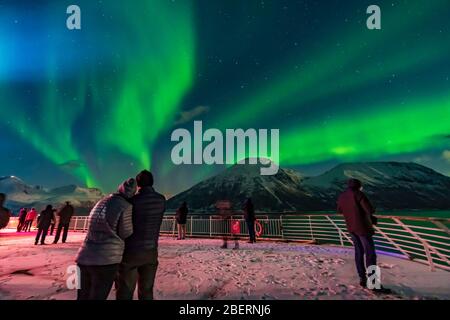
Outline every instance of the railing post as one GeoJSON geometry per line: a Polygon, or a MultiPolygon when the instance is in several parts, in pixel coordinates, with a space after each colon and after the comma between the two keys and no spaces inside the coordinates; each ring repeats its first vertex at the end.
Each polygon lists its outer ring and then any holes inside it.
{"type": "Polygon", "coordinates": [[[352,242],[350,238],[344,232],[328,215],[325,216],[333,226],[337,229],[339,236],[341,244],[341,246],[344,246],[344,244],[342,236],[343,234],[346,237],[349,242],[352,242]]]}
{"type": "Polygon", "coordinates": [[[193,230],[193,218],[191,215],[190,219],[191,217],[190,226],[190,235],[192,238],[193,230]]]}
{"type": "Polygon", "coordinates": [[[282,240],[285,240],[284,236],[283,223],[282,215],[280,215],[279,222],[280,228],[280,232],[282,240]]]}
{"type": "Polygon", "coordinates": [[[209,216],[209,230],[210,238],[212,238],[212,218],[213,217],[209,216]]]}
{"type": "Polygon", "coordinates": [[[380,227],[376,226],[374,226],[375,230],[379,233],[390,243],[398,250],[406,256],[409,260],[413,260],[411,255],[409,254],[403,249],[401,247],[399,244],[395,243],[395,241],[390,238],[380,227]]]}
{"type": "Polygon", "coordinates": [[[418,235],[411,229],[401,221],[397,218],[393,218],[393,222],[394,221],[398,224],[404,229],[412,235],[423,245],[431,271],[435,271],[435,268],[433,260],[431,255],[429,246],[427,242],[418,235]]]}
{"type": "Polygon", "coordinates": [[[176,222],[176,221],[175,217],[172,218],[173,222],[172,235],[174,238],[175,236],[176,222]]]}

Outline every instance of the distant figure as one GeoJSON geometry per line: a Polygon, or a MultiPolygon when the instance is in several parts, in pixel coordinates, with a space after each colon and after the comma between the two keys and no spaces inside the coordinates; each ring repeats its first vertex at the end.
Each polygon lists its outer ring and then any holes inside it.
{"type": "MultiPolygon", "coordinates": [[[[55,219],[53,220],[52,221],[50,225],[49,231],[49,235],[51,236],[53,235],[56,223],[56,216],[55,214],[55,219]]],[[[53,209],[54,212],[57,212],[55,211],[57,210],[53,209]]]]}
{"type": "Polygon", "coordinates": [[[77,300],[106,300],[112,287],[118,271],[120,262],[122,261],[125,244],[125,239],[129,237],[133,232],[132,219],[132,206],[129,200],[136,192],[136,183],[134,179],[129,179],[119,186],[118,191],[100,200],[90,212],[88,232],[83,244],[78,253],[76,260],[81,272],[81,276],[80,283],[81,287],[78,291],[77,300]]]}
{"type": "Polygon", "coordinates": [[[35,245],[37,245],[40,240],[41,245],[45,245],[45,239],[47,235],[50,225],[55,219],[53,207],[49,204],[44,211],[42,211],[39,217],[37,228],[38,226],[38,231],[35,240],[35,245]]]}
{"type": "MultiPolygon", "coordinates": [[[[376,224],[376,217],[373,216],[375,210],[366,196],[362,191],[362,183],[357,179],[349,179],[348,184],[348,188],[339,196],[338,201],[337,212],[344,215],[348,232],[350,233],[355,249],[355,261],[357,270],[360,280],[360,284],[363,288],[367,288],[367,273],[366,269],[370,266],[376,266],[377,260],[373,236],[375,232],[373,225],[376,224]]],[[[389,293],[391,290],[382,287],[373,290],[382,293],[389,293]]]]}
{"type": "Polygon", "coordinates": [[[180,240],[185,239],[186,233],[186,226],[188,211],[187,203],[183,202],[181,206],[178,209],[175,216],[178,227],[178,238],[176,239],[180,240]]]}
{"type": "Polygon", "coordinates": [[[26,208],[22,208],[19,212],[17,231],[17,232],[21,232],[24,227],[25,224],[25,220],[27,215],[28,209],[26,208]]]}
{"type": "Polygon", "coordinates": [[[6,228],[9,223],[9,222],[11,215],[11,211],[3,206],[6,200],[6,196],[4,193],[0,193],[0,229],[6,228]]]}
{"type": "Polygon", "coordinates": [[[59,217],[59,221],[55,238],[53,243],[56,244],[58,243],[61,233],[62,229],[64,229],[63,231],[62,242],[65,243],[67,239],[68,232],[71,219],[74,213],[74,209],[72,205],[71,205],[69,201],[67,201],[65,205],[57,214],[59,217]]]}
{"type": "Polygon", "coordinates": [[[137,175],[136,180],[138,187],[138,192],[131,200],[133,207],[133,233],[125,242],[125,248],[123,260],[119,268],[119,273],[117,285],[117,300],[132,300],[136,285],[136,281],[138,286],[138,296],[139,300],[153,300],[153,289],[158,263],[158,240],[166,202],[165,197],[154,190],[153,185],[153,176],[151,172],[144,170],[137,175]]]}
{"type": "Polygon", "coordinates": [[[228,238],[231,236],[235,243],[234,249],[239,249],[239,242],[240,224],[239,220],[232,219],[233,214],[231,201],[225,200],[221,200],[216,202],[216,208],[221,218],[221,226],[223,233],[223,243],[221,247],[223,249],[228,248],[228,238]]]}
{"type": "Polygon", "coordinates": [[[255,219],[256,221],[255,215],[254,206],[251,198],[247,198],[246,202],[245,202],[243,210],[244,212],[244,217],[248,228],[249,234],[249,243],[256,243],[255,224],[255,219]]]}
{"type": "Polygon", "coordinates": [[[32,208],[27,214],[25,219],[24,230],[26,232],[30,232],[31,230],[32,225],[38,214],[38,213],[35,208],[32,208]]]}

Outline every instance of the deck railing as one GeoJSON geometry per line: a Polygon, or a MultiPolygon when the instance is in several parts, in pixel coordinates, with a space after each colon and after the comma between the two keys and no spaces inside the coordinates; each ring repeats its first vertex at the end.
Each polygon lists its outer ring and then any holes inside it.
{"type": "MultiPolygon", "coordinates": [[[[450,219],[436,218],[426,218],[395,216],[379,216],[379,221],[376,227],[375,244],[378,251],[426,264],[433,270],[438,268],[450,271],[450,219]]],[[[338,215],[280,215],[276,216],[268,215],[258,216],[258,228],[261,232],[259,239],[308,242],[318,244],[330,244],[342,246],[352,246],[352,240],[346,229],[345,222],[342,216],[338,215]]],[[[201,216],[191,215],[187,221],[187,237],[197,237],[218,238],[230,234],[230,222],[216,216],[201,216]]],[[[176,222],[173,215],[167,215],[163,220],[161,227],[161,234],[175,236],[177,233],[176,222]]],[[[86,231],[88,227],[88,216],[74,216],[69,227],[74,231],[86,231]]],[[[241,215],[232,218],[241,222],[241,237],[247,237],[248,229],[241,215]]],[[[10,227],[15,227],[17,219],[11,219],[10,227]]]]}

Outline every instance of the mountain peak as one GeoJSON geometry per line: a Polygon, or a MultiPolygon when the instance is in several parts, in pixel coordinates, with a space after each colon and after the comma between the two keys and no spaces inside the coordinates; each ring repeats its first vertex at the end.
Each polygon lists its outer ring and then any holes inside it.
{"type": "Polygon", "coordinates": [[[271,176],[261,176],[259,172],[259,165],[237,164],[216,175],[169,199],[168,208],[176,208],[181,202],[186,201],[192,209],[209,210],[214,208],[214,203],[218,200],[230,200],[238,209],[245,197],[253,197],[255,208],[261,211],[312,211],[335,210],[337,195],[346,188],[346,183],[349,178],[356,178],[362,181],[365,190],[378,208],[391,209],[450,209],[450,200],[448,194],[450,187],[450,178],[440,174],[429,168],[415,163],[389,162],[359,162],[357,163],[342,163],[320,175],[313,177],[304,177],[294,170],[279,168],[278,174],[271,176]]]}

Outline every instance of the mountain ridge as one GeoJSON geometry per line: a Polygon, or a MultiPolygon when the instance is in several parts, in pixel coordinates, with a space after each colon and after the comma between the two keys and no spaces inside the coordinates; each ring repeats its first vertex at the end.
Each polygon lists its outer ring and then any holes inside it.
{"type": "Polygon", "coordinates": [[[168,200],[168,208],[174,209],[183,201],[188,202],[189,206],[195,210],[206,211],[214,210],[214,203],[218,200],[231,200],[237,209],[246,197],[252,197],[258,210],[263,211],[322,211],[335,210],[337,196],[346,188],[346,181],[350,178],[358,178],[363,182],[364,190],[378,209],[388,210],[407,209],[450,209],[450,203],[450,178],[422,165],[411,162],[391,162],[360,162],[342,163],[330,169],[319,175],[307,177],[294,170],[281,168],[275,176],[257,176],[253,173],[259,170],[258,165],[238,164],[227,169],[217,175],[205,180],[178,194],[168,200]]]}

